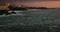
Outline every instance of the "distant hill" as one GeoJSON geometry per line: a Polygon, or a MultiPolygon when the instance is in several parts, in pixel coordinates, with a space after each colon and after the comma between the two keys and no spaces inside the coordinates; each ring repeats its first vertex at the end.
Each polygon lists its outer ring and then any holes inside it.
{"type": "Polygon", "coordinates": [[[46,7],[27,7],[30,9],[49,9],[46,7]]]}

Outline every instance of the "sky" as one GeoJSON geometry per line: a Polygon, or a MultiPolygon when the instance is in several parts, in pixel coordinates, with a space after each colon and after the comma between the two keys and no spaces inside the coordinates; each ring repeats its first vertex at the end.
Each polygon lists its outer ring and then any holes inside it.
{"type": "Polygon", "coordinates": [[[27,6],[30,7],[44,7],[55,8],[60,8],[60,0],[0,0],[0,3],[12,3],[10,4],[15,3],[19,5],[21,4],[19,3],[22,3],[27,6]]]}

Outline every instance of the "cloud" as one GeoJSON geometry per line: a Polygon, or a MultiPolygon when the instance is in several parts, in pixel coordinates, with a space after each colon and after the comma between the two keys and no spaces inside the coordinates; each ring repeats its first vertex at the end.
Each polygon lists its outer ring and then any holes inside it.
{"type": "Polygon", "coordinates": [[[60,0],[10,0],[8,1],[15,2],[28,2],[39,1],[60,1],[60,0]]]}
{"type": "Polygon", "coordinates": [[[7,2],[12,2],[10,3],[19,2],[29,2],[40,1],[60,1],[60,0],[0,0],[0,2],[6,3],[7,2]]]}
{"type": "Polygon", "coordinates": [[[8,1],[6,0],[0,0],[0,4],[1,2],[4,3],[8,1]]]}

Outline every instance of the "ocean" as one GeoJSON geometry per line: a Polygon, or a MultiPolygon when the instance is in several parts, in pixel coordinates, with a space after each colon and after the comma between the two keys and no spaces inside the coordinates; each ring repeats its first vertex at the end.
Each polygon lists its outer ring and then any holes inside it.
{"type": "MultiPolygon", "coordinates": [[[[15,11],[16,13],[17,14],[13,14],[8,16],[4,15],[0,15],[0,32],[60,32],[60,21],[59,23],[60,19],[60,9],[27,9],[29,10],[21,11],[23,10],[19,11],[15,11]]],[[[11,12],[10,10],[9,12],[11,12]]]]}

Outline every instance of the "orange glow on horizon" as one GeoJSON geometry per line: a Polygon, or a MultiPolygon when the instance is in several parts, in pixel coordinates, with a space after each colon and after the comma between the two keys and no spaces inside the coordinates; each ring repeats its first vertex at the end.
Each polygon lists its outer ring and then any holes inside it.
{"type": "Polygon", "coordinates": [[[30,2],[26,3],[28,2],[24,3],[24,5],[35,7],[44,7],[55,8],[60,8],[60,1],[50,1],[46,2],[30,2]]]}
{"type": "MultiPolygon", "coordinates": [[[[35,1],[36,2],[22,2],[24,3],[21,5],[25,5],[27,7],[43,7],[54,8],[60,8],[60,1],[50,1],[46,2],[48,1],[39,2],[35,1]]],[[[14,3],[16,4],[16,5],[20,6],[21,4],[21,2],[14,3]]],[[[13,4],[13,3],[9,3],[12,4],[13,4]]]]}

